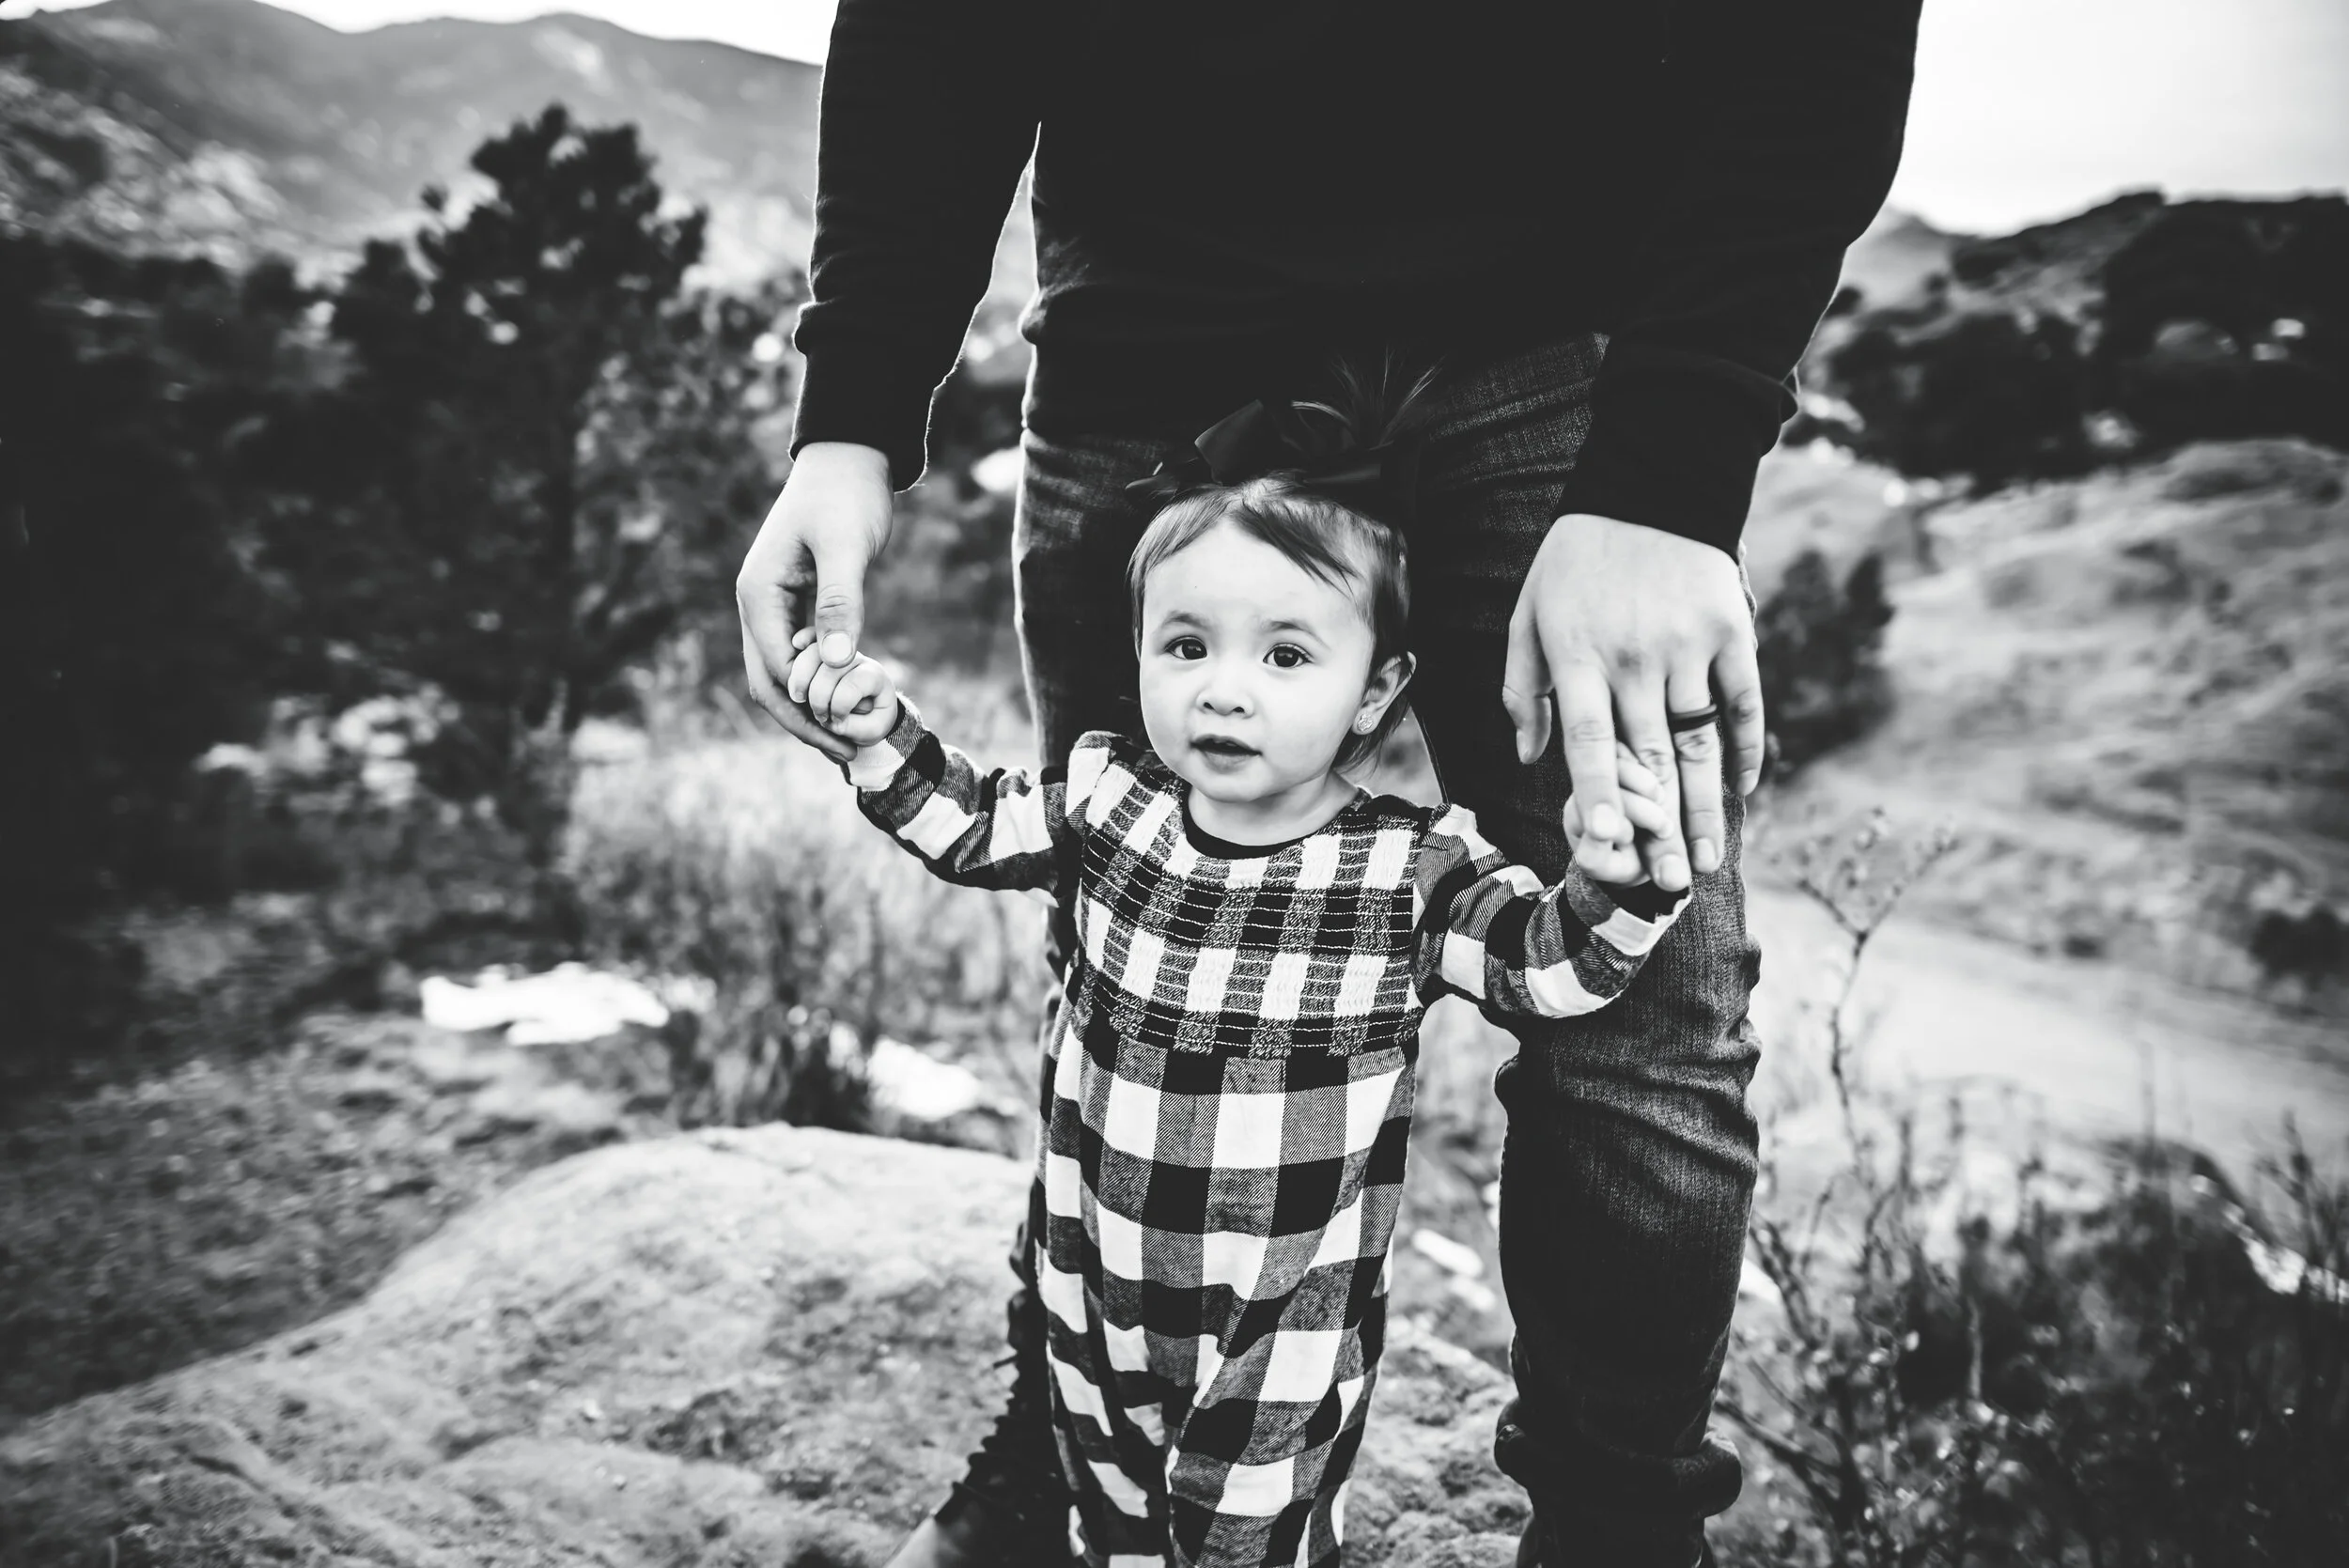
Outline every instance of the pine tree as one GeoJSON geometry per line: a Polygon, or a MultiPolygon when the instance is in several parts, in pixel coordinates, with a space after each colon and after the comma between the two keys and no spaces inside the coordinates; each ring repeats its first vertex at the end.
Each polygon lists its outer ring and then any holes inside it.
{"type": "Polygon", "coordinates": [[[672,213],[632,126],[579,129],[557,104],[481,146],[471,162],[490,190],[461,211],[442,191],[426,193],[434,218],[411,243],[373,241],[334,299],[333,334],[351,358],[344,395],[319,410],[287,458],[310,467],[294,488],[334,502],[287,542],[285,558],[312,588],[321,634],[360,641],[369,659],[436,685],[462,716],[437,755],[444,789],[487,793],[546,850],[561,807],[560,753],[580,720],[623,700],[622,675],[701,601],[717,602],[774,483],[753,429],[778,398],[776,356],[758,351],[792,296],[782,285],[748,301],[687,289],[687,275],[702,255],[705,211],[672,213]]]}

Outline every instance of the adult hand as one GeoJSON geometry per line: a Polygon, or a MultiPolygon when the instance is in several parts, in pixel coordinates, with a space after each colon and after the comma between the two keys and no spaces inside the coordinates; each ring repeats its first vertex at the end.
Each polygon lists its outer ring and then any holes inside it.
{"type": "Polygon", "coordinates": [[[795,736],[843,762],[854,754],[855,746],[812,719],[782,688],[795,658],[794,634],[803,627],[815,628],[823,663],[843,670],[853,661],[862,629],[863,572],[890,537],[893,504],[886,456],[876,448],[843,442],[812,442],[804,446],[744,560],[737,583],[746,676],[751,697],[795,736]]]}
{"type": "Polygon", "coordinates": [[[1725,842],[1722,751],[1715,725],[1671,731],[1666,714],[1691,712],[1718,703],[1729,722],[1731,763],[1739,794],[1750,794],[1760,776],[1766,736],[1753,627],[1737,565],[1725,551],[1656,529],[1593,515],[1570,513],[1549,529],[1522,586],[1512,618],[1502,695],[1515,727],[1519,759],[1530,764],[1548,747],[1550,719],[1546,695],[1555,691],[1573,793],[1590,834],[1575,857],[1592,876],[1620,882],[1638,874],[1641,859],[1623,812],[1614,751],[1619,737],[1664,784],[1670,834],[1645,844],[1645,870],[1659,890],[1673,893],[1689,886],[1691,861],[1699,874],[1719,868],[1725,842]]]}

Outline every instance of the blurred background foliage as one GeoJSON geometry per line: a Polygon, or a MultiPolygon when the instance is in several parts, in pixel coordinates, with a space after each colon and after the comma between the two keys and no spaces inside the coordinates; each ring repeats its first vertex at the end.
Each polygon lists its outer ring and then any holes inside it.
{"type": "Polygon", "coordinates": [[[2335,196],[2277,202],[2123,197],[2082,217],[2002,239],[1958,241],[1921,289],[1880,302],[1854,284],[1840,293],[1812,356],[1812,384],[1826,396],[1790,434],[1797,440],[1825,435],[1906,475],[1957,479],[1979,489],[2078,473],[2097,462],[2170,450],[2197,440],[2295,435],[2338,446],[2349,438],[2349,206],[2335,196]]]}

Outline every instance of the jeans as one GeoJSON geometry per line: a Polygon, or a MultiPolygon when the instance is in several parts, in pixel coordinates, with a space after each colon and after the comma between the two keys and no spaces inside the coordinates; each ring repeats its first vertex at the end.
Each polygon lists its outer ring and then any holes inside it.
{"type": "MultiPolygon", "coordinates": [[[[1542,1562],[1688,1568],[1701,1545],[1703,1518],[1731,1505],[1741,1480],[1736,1456],[1706,1430],[1738,1285],[1758,1138],[1744,1097],[1759,1054],[1747,1009],[1760,957],[1746,929],[1738,854],[1744,802],[1728,791],[1726,853],[1631,986],[1613,1005],[1579,1018],[1512,1022],[1519,1048],[1496,1077],[1507,1121],[1501,1176],[1501,1257],[1517,1332],[1512,1357],[1517,1393],[1499,1423],[1497,1463],[1528,1489],[1549,1540],[1542,1562]]],[[[1474,809],[1491,840],[1549,880],[1568,861],[1561,816],[1570,784],[1558,742],[1532,768],[1519,765],[1500,693],[1510,613],[1586,431],[1602,340],[1586,335],[1485,351],[1448,367],[1427,433],[1411,548],[1415,678],[1409,690],[1447,798],[1474,809]]],[[[1049,440],[1030,431],[1015,526],[1018,613],[1025,672],[1045,759],[1058,762],[1086,729],[1142,733],[1125,567],[1145,520],[1121,493],[1125,482],[1148,474],[1176,431],[1049,440]]],[[[1051,946],[1066,952],[1070,933],[1064,910],[1051,946]]],[[[1013,1313],[1043,1311],[1024,1290],[1013,1313]]]]}

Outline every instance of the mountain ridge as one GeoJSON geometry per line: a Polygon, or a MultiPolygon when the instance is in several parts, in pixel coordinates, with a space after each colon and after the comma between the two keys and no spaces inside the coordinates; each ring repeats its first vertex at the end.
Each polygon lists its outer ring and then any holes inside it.
{"type": "Polygon", "coordinates": [[[0,28],[0,123],[9,146],[0,156],[0,223],[133,249],[195,251],[233,264],[275,250],[323,272],[353,254],[364,239],[413,227],[427,185],[464,186],[468,155],[485,138],[560,99],[582,123],[635,122],[658,161],[658,176],[677,197],[711,207],[710,273],[732,284],[803,263],[813,213],[817,67],[713,42],[646,39],[601,20],[563,13],[508,24],[433,18],[350,35],[252,0],[111,0],[94,8],[38,14],[0,28]]]}

